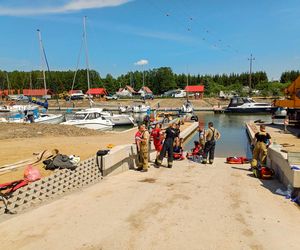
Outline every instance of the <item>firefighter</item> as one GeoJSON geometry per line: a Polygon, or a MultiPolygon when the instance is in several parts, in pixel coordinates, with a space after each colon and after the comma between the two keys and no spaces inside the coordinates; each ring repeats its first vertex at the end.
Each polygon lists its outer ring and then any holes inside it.
{"type": "Polygon", "coordinates": [[[162,151],[161,151],[159,156],[155,163],[156,163],[157,167],[159,167],[160,166],[162,162],[164,157],[165,157],[166,153],[168,153],[168,168],[172,168],[173,160],[173,149],[174,139],[178,136],[178,132],[176,123],[172,123],[171,126],[166,129],[165,134],[165,139],[163,145],[162,151]]]}
{"type": "Polygon", "coordinates": [[[209,156],[209,164],[213,164],[214,159],[214,155],[215,151],[216,141],[220,139],[221,135],[219,131],[213,127],[213,122],[209,122],[208,124],[208,128],[205,132],[205,138],[206,142],[205,143],[203,155],[203,159],[202,163],[205,164],[207,163],[208,154],[209,156]]]}
{"type": "Polygon", "coordinates": [[[269,133],[266,133],[265,125],[260,125],[260,131],[256,133],[254,139],[252,143],[253,146],[254,144],[253,154],[253,158],[251,164],[252,169],[257,169],[258,163],[258,162],[262,165],[266,165],[267,149],[271,143],[271,137],[269,133]]]}
{"type": "Polygon", "coordinates": [[[148,164],[148,156],[149,146],[148,148],[149,142],[149,133],[146,129],[145,125],[143,124],[139,126],[139,132],[140,132],[136,137],[137,142],[138,146],[139,166],[138,170],[139,170],[142,172],[147,172],[148,170],[149,165],[148,164]],[[137,137],[138,135],[138,139],[137,137]]]}

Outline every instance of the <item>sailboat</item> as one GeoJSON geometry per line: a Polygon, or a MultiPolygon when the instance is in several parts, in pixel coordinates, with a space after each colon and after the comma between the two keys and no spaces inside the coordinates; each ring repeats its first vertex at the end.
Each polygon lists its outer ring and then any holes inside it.
{"type": "MultiPolygon", "coordinates": [[[[194,112],[194,108],[192,104],[189,100],[189,94],[187,90],[186,95],[186,100],[182,106],[180,111],[183,113],[192,113],[194,112]]],[[[188,91],[189,81],[189,74],[187,74],[187,89],[188,91]]]]}
{"type": "MultiPolygon", "coordinates": [[[[76,112],[72,119],[69,120],[61,124],[64,125],[71,125],[79,127],[84,128],[99,130],[105,130],[110,129],[112,128],[114,124],[111,120],[106,117],[102,116],[103,109],[96,108],[92,108],[93,103],[90,97],[89,95],[90,105],[90,109],[87,109],[76,112]]],[[[83,19],[83,38],[82,42],[84,43],[85,49],[86,67],[87,73],[88,93],[90,89],[89,63],[88,58],[87,36],[86,33],[86,15],[83,19]]],[[[73,82],[74,83],[75,82],[75,78],[74,77],[73,82]]],[[[77,65],[79,63],[79,59],[78,58],[78,62],[77,65]]],[[[80,53],[81,55],[81,51],[80,49],[80,53]]],[[[80,59],[80,54],[79,57],[80,59]]]]}

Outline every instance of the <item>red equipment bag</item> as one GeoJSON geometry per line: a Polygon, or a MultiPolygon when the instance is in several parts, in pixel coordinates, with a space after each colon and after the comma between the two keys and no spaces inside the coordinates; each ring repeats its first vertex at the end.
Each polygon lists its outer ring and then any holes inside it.
{"type": "Polygon", "coordinates": [[[244,157],[227,157],[226,162],[229,164],[245,164],[250,162],[248,158],[244,157]]]}
{"type": "Polygon", "coordinates": [[[273,169],[271,169],[267,167],[261,167],[260,172],[261,179],[271,179],[274,175],[275,174],[273,169]]]}

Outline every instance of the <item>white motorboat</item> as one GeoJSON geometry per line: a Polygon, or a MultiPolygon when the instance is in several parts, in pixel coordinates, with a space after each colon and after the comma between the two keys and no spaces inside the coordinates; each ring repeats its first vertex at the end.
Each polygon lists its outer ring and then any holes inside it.
{"type": "Polygon", "coordinates": [[[225,108],[225,112],[230,113],[270,113],[276,110],[276,107],[274,107],[270,104],[266,103],[259,103],[255,102],[252,98],[246,97],[235,97],[231,98],[230,103],[226,109],[225,108]]]}
{"type": "Polygon", "coordinates": [[[114,114],[107,112],[101,112],[101,115],[112,122],[113,124],[117,126],[128,125],[134,125],[134,119],[131,115],[123,114],[114,114]]]}
{"type": "Polygon", "coordinates": [[[190,101],[186,101],[182,106],[181,108],[181,112],[184,113],[193,113],[194,111],[194,109],[192,103],[190,101]]]}
{"type": "Polygon", "coordinates": [[[132,107],[132,112],[135,113],[147,113],[150,109],[150,107],[142,104],[143,105],[137,105],[132,107]]]}
{"type": "Polygon", "coordinates": [[[7,106],[0,106],[0,112],[10,112],[10,111],[7,106]]]}
{"type": "Polygon", "coordinates": [[[59,124],[63,122],[64,120],[64,115],[60,114],[49,114],[45,113],[47,114],[41,114],[38,118],[34,120],[34,123],[53,124],[59,124]]]}
{"type": "Polygon", "coordinates": [[[81,110],[83,111],[76,112],[73,118],[72,119],[62,123],[60,124],[67,125],[73,125],[78,127],[91,129],[98,130],[107,130],[112,128],[114,124],[109,120],[102,115],[103,110],[102,109],[94,108],[90,108],[92,109],[81,110]]]}

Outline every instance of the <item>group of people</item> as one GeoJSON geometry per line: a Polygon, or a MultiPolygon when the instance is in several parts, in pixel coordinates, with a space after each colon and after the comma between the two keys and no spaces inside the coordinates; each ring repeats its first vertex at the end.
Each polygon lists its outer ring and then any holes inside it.
{"type": "MultiPolygon", "coordinates": [[[[150,139],[152,138],[155,149],[157,153],[156,155],[155,164],[157,168],[161,166],[163,160],[167,155],[167,164],[168,168],[172,168],[174,160],[181,160],[185,159],[182,146],[183,140],[180,136],[180,122],[177,123],[172,123],[167,129],[162,129],[161,124],[157,123],[150,133],[147,129],[146,125],[144,124],[139,125],[137,133],[135,135],[135,140],[137,148],[138,156],[138,161],[139,165],[138,170],[144,172],[148,172],[149,162],[149,153],[150,139]]],[[[201,158],[201,162],[205,164],[207,163],[207,159],[209,159],[208,163],[213,164],[216,141],[220,139],[221,135],[219,131],[213,127],[213,123],[209,121],[208,125],[208,129],[206,130],[199,128],[199,140],[194,142],[196,146],[192,149],[191,153],[187,153],[186,158],[193,160],[201,158]]]]}

